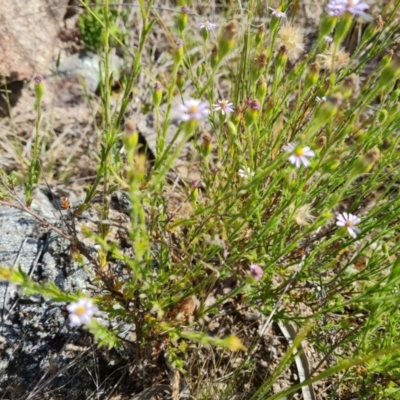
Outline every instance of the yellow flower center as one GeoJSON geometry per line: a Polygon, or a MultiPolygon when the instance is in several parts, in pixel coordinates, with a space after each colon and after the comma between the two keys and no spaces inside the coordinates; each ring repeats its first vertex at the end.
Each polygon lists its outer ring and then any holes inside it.
{"type": "Polygon", "coordinates": [[[193,105],[189,107],[189,111],[188,112],[189,114],[193,114],[197,112],[198,111],[198,107],[195,105],[193,105]]]}
{"type": "Polygon", "coordinates": [[[304,149],[301,147],[297,147],[295,150],[295,155],[299,157],[304,155],[304,149]]]}
{"type": "Polygon", "coordinates": [[[79,306],[76,310],[76,314],[79,315],[83,315],[85,312],[86,311],[84,306],[79,306]]]}

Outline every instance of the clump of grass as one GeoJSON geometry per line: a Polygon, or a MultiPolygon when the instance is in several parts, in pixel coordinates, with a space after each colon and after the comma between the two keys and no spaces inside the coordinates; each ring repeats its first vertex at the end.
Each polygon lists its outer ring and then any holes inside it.
{"type": "MultiPolygon", "coordinates": [[[[235,391],[240,380],[238,372],[256,369],[254,354],[261,337],[243,337],[234,325],[230,336],[214,337],[207,332],[206,320],[223,312],[223,305],[231,298],[256,310],[268,318],[260,331],[264,335],[274,319],[296,325],[306,337],[321,355],[321,363],[307,381],[275,395],[271,389],[275,379],[292,361],[293,346],[276,371],[255,390],[252,399],[279,398],[309,383],[332,376],[329,398],[339,398],[347,387],[360,397],[373,393],[375,399],[388,399],[398,391],[398,336],[399,234],[398,157],[399,145],[397,112],[399,108],[397,82],[400,68],[391,50],[398,38],[398,1],[386,4],[379,18],[367,23],[355,47],[346,49],[355,17],[367,11],[360,3],[335,6],[333,1],[323,14],[317,38],[307,45],[303,27],[297,22],[295,5],[284,1],[266,16],[262,5],[250,0],[239,14],[226,14],[231,20],[214,25],[204,17],[200,18],[182,3],[174,16],[177,25],[167,35],[177,38],[171,56],[171,66],[161,85],[155,75],[150,101],[156,117],[157,141],[154,164],[148,170],[135,127],[121,128],[135,83],[143,73],[141,59],[147,48],[149,34],[158,21],[152,3],[140,2],[141,22],[130,73],[124,81],[122,98],[115,109],[110,107],[109,36],[109,2],[105,0],[102,14],[104,18],[104,80],[101,86],[103,135],[96,178],[87,191],[85,201],[71,213],[73,219],[90,207],[95,194],[103,193],[102,221],[107,221],[111,194],[118,188],[128,193],[131,202],[129,239],[133,251],[128,253],[109,239],[107,222],[100,224],[99,232],[87,232],[98,244],[99,258],[84,262],[92,272],[100,290],[93,300],[99,309],[107,312],[110,319],[134,322],[138,341],[128,344],[142,348],[146,344],[164,343],[172,364],[184,372],[188,341],[245,352],[238,365],[227,372],[224,390],[215,395],[208,382],[205,394],[198,378],[192,388],[196,398],[207,398],[207,392],[222,400],[235,391]],[[166,194],[170,188],[168,174],[187,142],[194,141],[195,161],[202,181],[183,182],[185,193],[178,208],[172,208],[166,194]],[[217,283],[234,277],[236,288],[212,300],[217,283]],[[131,271],[129,280],[111,279],[116,258],[131,271]],[[180,122],[170,143],[165,139],[175,116],[180,122]],[[372,64],[374,70],[367,75],[363,71],[372,64]]],[[[23,273],[1,269],[1,276],[19,283],[27,290],[75,304],[78,295],[61,293],[53,284],[39,285],[30,281],[23,273]]],[[[93,318],[86,325],[101,345],[122,345],[117,331],[109,331],[93,318]]],[[[74,307],[74,322],[94,307],[74,307]]]]}

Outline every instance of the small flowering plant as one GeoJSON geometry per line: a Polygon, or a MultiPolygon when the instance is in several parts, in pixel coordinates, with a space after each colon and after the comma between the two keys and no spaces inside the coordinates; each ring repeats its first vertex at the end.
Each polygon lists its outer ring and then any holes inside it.
{"type": "Polygon", "coordinates": [[[250,177],[254,176],[255,172],[250,169],[249,167],[242,168],[241,167],[238,171],[238,175],[240,178],[247,179],[252,178],[250,177]]]}
{"type": "Polygon", "coordinates": [[[178,117],[183,122],[195,120],[200,121],[204,119],[208,116],[210,112],[208,104],[198,99],[194,99],[190,98],[191,99],[186,100],[181,104],[179,105],[177,110],[179,114],[178,117]]]}
{"type": "MultiPolygon", "coordinates": [[[[124,347],[141,356],[144,377],[154,365],[155,347],[172,357],[166,360],[176,370],[195,361],[189,341],[238,351],[242,348],[239,337],[249,345],[249,356],[235,358],[234,366],[222,355],[225,375],[231,379],[228,392],[220,392],[220,382],[213,382],[215,358],[222,354],[212,350],[213,361],[192,366],[195,374],[207,365],[207,373],[193,377],[193,398],[226,398],[249,377],[249,386],[259,398],[287,398],[297,385],[272,395],[274,372],[284,370],[285,357],[266,370],[268,385],[258,386],[257,364],[247,362],[264,343],[260,321],[269,330],[273,321],[290,322],[300,329],[298,345],[302,339],[301,327],[310,326],[306,333],[315,348],[338,358],[329,370],[321,371],[332,396],[341,397],[342,375],[327,371],[346,369],[346,384],[353,382],[356,395],[382,400],[396,397],[377,382],[372,370],[385,374],[388,365],[379,360],[393,354],[393,363],[398,363],[398,352],[391,347],[399,344],[400,298],[390,292],[399,285],[400,245],[400,199],[396,182],[400,181],[398,154],[399,65],[391,62],[393,52],[383,53],[396,41],[398,0],[381,6],[374,1],[374,13],[382,15],[382,20],[364,27],[358,44],[350,33],[354,15],[362,15],[372,0],[324,0],[326,6],[310,25],[295,2],[279,2],[283,10],[254,7],[244,17],[226,21],[215,36],[216,24],[194,20],[198,7],[191,12],[180,3],[165,24],[170,42],[179,39],[170,56],[158,35],[153,33],[155,19],[146,2],[138,2],[141,9],[131,43],[138,43],[119,101],[112,101],[110,60],[105,56],[100,101],[103,134],[90,137],[88,156],[96,175],[77,209],[71,204],[69,218],[76,218],[94,205],[99,209],[99,223],[73,229],[54,227],[54,231],[76,246],[74,257],[91,276],[97,306],[102,310],[102,318],[95,318],[97,308],[89,299],[78,299],[75,293],[60,293],[55,284],[36,282],[22,271],[0,267],[0,276],[67,306],[70,324],[88,329],[99,343],[112,345],[124,337],[124,347]],[[121,125],[129,112],[136,83],[144,106],[137,113],[156,118],[149,136],[156,137],[156,149],[144,153],[136,127],[128,128],[121,144],[121,125]],[[227,315],[227,309],[247,309],[257,310],[257,321],[244,318],[228,318],[217,335],[209,336],[211,319],[227,315]],[[347,367],[355,361],[368,367],[364,381],[377,383],[361,394],[360,376],[347,367]],[[114,194],[125,195],[122,219],[114,217],[114,194]],[[345,209],[350,204],[370,221],[361,227],[360,217],[344,211],[332,217],[334,210],[345,209]],[[353,310],[362,313],[364,321],[353,330],[346,314],[353,310]],[[316,282],[327,289],[317,303],[308,284],[316,282]],[[81,242],[81,230],[97,244],[93,250],[81,242]],[[217,336],[236,331],[230,346],[217,336]],[[175,320],[176,307],[188,314],[188,320],[175,320]],[[148,85],[150,76],[161,81],[146,91],[139,84],[148,85]],[[156,53],[172,60],[151,65],[156,53]],[[202,375],[211,382],[205,394],[202,375]],[[185,88],[191,88],[192,98],[183,97],[185,88]],[[103,202],[92,201],[102,192],[103,202]],[[339,341],[325,340],[332,333],[339,341]],[[371,348],[381,353],[371,358],[371,348]],[[146,63],[148,75],[139,66],[146,63]],[[212,45],[205,40],[215,35],[212,45]]],[[[32,155],[26,188],[34,189],[42,180],[42,160],[47,173],[54,164],[49,135],[43,135],[40,104],[36,120],[37,144],[31,149],[24,129],[16,154],[24,148],[20,171],[27,171],[25,158],[32,155]]],[[[56,158],[63,164],[60,175],[57,165],[54,176],[74,176],[81,166],[81,151],[78,155],[56,158]]],[[[7,201],[2,192],[12,195],[13,176],[3,178],[4,157],[7,165],[11,152],[0,158],[0,187],[0,205],[7,201]]],[[[221,21],[233,12],[222,2],[210,5],[213,21],[221,21]]],[[[3,153],[20,137],[5,130],[3,135],[7,141],[3,153]]],[[[247,390],[239,398],[254,395],[247,390]]]]}
{"type": "Polygon", "coordinates": [[[70,303],[67,307],[69,314],[69,320],[71,325],[77,327],[88,324],[91,320],[94,315],[98,312],[98,309],[93,303],[90,299],[80,298],[78,301],[70,303]]]}
{"type": "Polygon", "coordinates": [[[214,107],[213,111],[218,111],[223,115],[229,114],[233,112],[234,111],[234,107],[233,103],[232,103],[227,100],[223,99],[224,100],[218,100],[218,104],[214,104],[213,107],[214,107]]]}
{"type": "Polygon", "coordinates": [[[327,5],[326,8],[327,13],[331,16],[340,16],[346,12],[355,15],[359,14],[363,14],[365,10],[369,9],[369,5],[365,3],[360,0],[330,0],[327,5]]]}
{"type": "Polygon", "coordinates": [[[252,264],[249,266],[250,274],[255,280],[260,280],[263,276],[264,272],[262,268],[257,264],[252,264]]]}
{"type": "Polygon", "coordinates": [[[211,21],[206,20],[206,21],[198,23],[198,26],[201,30],[212,31],[216,29],[218,25],[210,22],[211,21]]]}
{"type": "Polygon", "coordinates": [[[305,167],[309,167],[310,163],[309,158],[313,158],[316,153],[307,146],[303,146],[299,144],[293,144],[289,143],[284,146],[284,150],[291,153],[289,157],[289,162],[299,168],[303,165],[305,167]]]}
{"type": "Polygon", "coordinates": [[[269,8],[271,11],[271,15],[272,15],[277,18],[281,19],[283,18],[287,18],[287,14],[284,12],[274,9],[270,7],[269,8]]]}
{"type": "Polygon", "coordinates": [[[355,239],[356,238],[358,233],[360,233],[360,230],[356,225],[361,222],[360,218],[350,213],[345,212],[337,214],[336,219],[336,224],[337,226],[346,228],[350,236],[355,239]]]}

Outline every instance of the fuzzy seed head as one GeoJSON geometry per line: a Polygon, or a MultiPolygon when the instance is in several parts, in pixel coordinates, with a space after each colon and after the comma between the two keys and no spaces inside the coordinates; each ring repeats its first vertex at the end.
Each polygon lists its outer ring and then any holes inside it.
{"type": "Polygon", "coordinates": [[[312,211],[311,204],[304,204],[295,210],[293,217],[294,221],[300,226],[305,226],[310,223],[312,223],[315,218],[316,217],[312,215],[312,211]]]}
{"type": "Polygon", "coordinates": [[[278,39],[277,44],[278,48],[285,46],[287,53],[288,59],[292,62],[296,61],[301,55],[304,51],[304,31],[301,27],[292,26],[288,24],[284,24],[280,29],[278,33],[278,39]]]}
{"type": "Polygon", "coordinates": [[[330,47],[322,54],[317,55],[322,64],[322,68],[326,69],[332,72],[340,69],[348,65],[350,60],[349,53],[345,52],[344,48],[339,48],[335,50],[335,45],[332,43],[330,47]]]}

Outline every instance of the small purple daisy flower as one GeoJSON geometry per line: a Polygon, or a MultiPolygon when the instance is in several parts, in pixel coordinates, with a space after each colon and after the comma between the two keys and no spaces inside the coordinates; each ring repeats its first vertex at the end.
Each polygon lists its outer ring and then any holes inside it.
{"type": "Polygon", "coordinates": [[[216,29],[217,28],[217,24],[212,23],[207,20],[204,22],[202,22],[198,23],[199,28],[207,31],[211,31],[216,29]]]}
{"type": "Polygon", "coordinates": [[[329,1],[325,9],[327,13],[331,16],[340,16],[346,12],[348,12],[354,15],[358,15],[363,14],[366,9],[370,8],[368,4],[364,3],[360,0],[329,0],[329,1]]]}
{"type": "Polygon", "coordinates": [[[271,14],[277,18],[287,18],[287,14],[284,12],[282,12],[278,10],[274,9],[270,7],[267,7],[271,10],[271,14]]]}
{"type": "Polygon", "coordinates": [[[262,267],[256,264],[251,264],[249,267],[251,276],[255,279],[258,280],[259,280],[262,278],[264,271],[263,273],[262,267]]]}
{"type": "Polygon", "coordinates": [[[178,118],[182,121],[198,120],[199,121],[207,117],[210,112],[209,107],[208,109],[208,104],[198,99],[189,99],[184,101],[184,103],[179,105],[177,110],[181,113],[178,118]]]}
{"type": "Polygon", "coordinates": [[[213,104],[214,109],[212,110],[215,111],[220,111],[222,115],[228,114],[233,112],[234,110],[234,104],[225,99],[222,100],[218,100],[218,104],[213,104]]]}
{"type": "Polygon", "coordinates": [[[342,213],[337,215],[336,218],[336,225],[340,227],[345,227],[352,238],[356,238],[357,234],[357,233],[361,233],[359,228],[354,225],[356,225],[360,222],[361,222],[360,218],[352,214],[345,212],[342,213]]]}
{"type": "Polygon", "coordinates": [[[94,314],[98,313],[98,307],[94,306],[91,300],[89,299],[80,298],[77,302],[72,302],[66,307],[69,313],[69,320],[71,325],[78,327],[84,324],[89,323],[94,314]]]}

